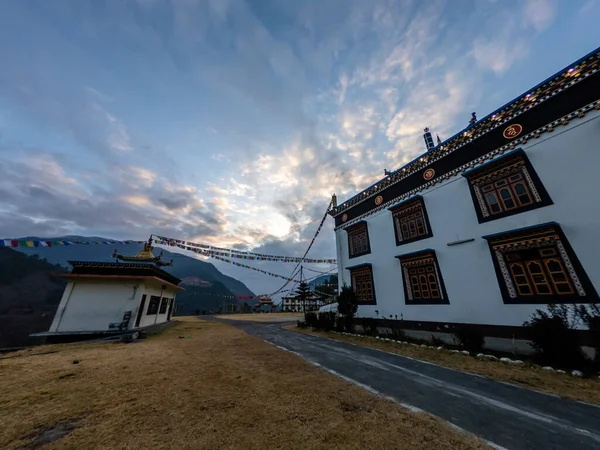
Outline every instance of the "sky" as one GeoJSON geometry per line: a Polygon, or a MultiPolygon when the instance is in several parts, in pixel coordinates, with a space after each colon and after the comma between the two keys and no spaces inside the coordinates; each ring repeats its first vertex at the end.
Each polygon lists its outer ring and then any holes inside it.
{"type": "MultiPolygon", "coordinates": [[[[600,0],[334,0],[8,0],[0,1],[0,238],[75,234],[120,239],[147,239],[151,233],[218,246],[278,255],[301,256],[306,250],[334,192],[340,203],[382,178],[384,169],[395,170],[424,151],[423,128],[428,126],[444,140],[467,126],[473,110],[481,118],[597,47],[600,42],[600,0]]],[[[282,280],[212,260],[221,271],[243,281],[256,293],[270,293],[281,286],[282,280]]],[[[308,257],[335,258],[333,220],[328,218],[308,257]]],[[[248,263],[265,270],[288,276],[294,267],[282,263],[248,263]]],[[[334,266],[310,266],[313,270],[330,271],[334,266]]]]}

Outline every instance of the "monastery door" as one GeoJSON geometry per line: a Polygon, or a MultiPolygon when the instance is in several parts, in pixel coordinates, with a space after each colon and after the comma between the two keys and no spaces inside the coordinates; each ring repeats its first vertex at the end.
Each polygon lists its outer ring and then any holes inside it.
{"type": "Polygon", "coordinates": [[[135,324],[135,328],[139,327],[139,326],[144,309],[145,305],[146,297],[145,293],[142,297],[140,305],[138,310],[135,324]]]}

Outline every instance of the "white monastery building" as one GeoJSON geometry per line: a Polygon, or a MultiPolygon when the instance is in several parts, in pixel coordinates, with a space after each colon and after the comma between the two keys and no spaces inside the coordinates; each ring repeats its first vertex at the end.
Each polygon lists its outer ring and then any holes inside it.
{"type": "Polygon", "coordinates": [[[334,218],[340,284],[352,285],[360,300],[357,317],[401,318],[409,329],[438,330],[454,324],[476,324],[487,328],[488,336],[511,336],[535,310],[550,303],[597,303],[600,286],[600,56],[599,48],[482,119],[477,120],[474,112],[468,127],[449,139],[436,145],[429,130],[425,129],[426,153],[397,170],[387,173],[385,178],[338,206],[335,199],[330,215],[334,218]]]}
{"type": "Polygon", "coordinates": [[[35,334],[35,336],[43,336],[51,340],[67,340],[83,336],[92,337],[114,334],[122,334],[132,330],[139,330],[169,321],[174,310],[176,292],[181,289],[178,285],[180,280],[158,267],[173,264],[162,261],[161,256],[155,257],[152,252],[153,248],[149,240],[138,255],[133,257],[121,256],[116,251],[113,255],[118,262],[93,262],[69,261],[73,268],[71,273],[53,275],[69,280],[66,287],[50,328],[48,332],[35,334]]]}

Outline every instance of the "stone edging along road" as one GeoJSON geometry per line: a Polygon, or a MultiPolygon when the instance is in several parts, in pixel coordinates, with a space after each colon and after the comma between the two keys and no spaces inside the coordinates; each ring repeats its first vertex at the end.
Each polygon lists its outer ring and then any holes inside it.
{"type": "Polygon", "coordinates": [[[322,369],[380,395],[391,399],[415,411],[421,410],[442,418],[455,426],[474,434],[495,448],[518,449],[562,449],[567,448],[571,450],[600,448],[600,407],[566,399],[443,367],[375,349],[288,330],[279,324],[240,322],[228,322],[239,328],[285,350],[292,352],[322,369]]]}

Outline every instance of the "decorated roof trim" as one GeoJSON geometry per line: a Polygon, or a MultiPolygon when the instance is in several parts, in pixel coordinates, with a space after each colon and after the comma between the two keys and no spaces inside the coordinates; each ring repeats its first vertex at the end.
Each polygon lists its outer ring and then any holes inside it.
{"type": "Polygon", "coordinates": [[[148,275],[144,276],[136,275],[120,275],[108,274],[104,275],[98,274],[88,274],[54,273],[50,275],[55,278],[74,279],[106,279],[129,280],[150,280],[158,282],[162,284],[167,285],[177,290],[185,290],[184,288],[156,276],[148,275]]]}
{"type": "MultiPolygon", "coordinates": [[[[67,261],[73,268],[72,274],[78,274],[86,273],[93,274],[101,274],[97,272],[105,270],[112,271],[112,274],[128,276],[137,275],[144,276],[149,275],[154,275],[164,280],[177,285],[181,280],[177,277],[169,273],[153,264],[134,262],[129,263],[117,262],[78,261],[67,261]],[[140,273],[122,273],[129,270],[140,271],[140,273]]],[[[101,275],[108,275],[106,272],[101,275]]]]}
{"type": "Polygon", "coordinates": [[[356,205],[378,194],[386,189],[445,156],[454,152],[472,141],[509,122],[517,116],[534,107],[539,105],[563,90],[576,84],[599,70],[598,66],[600,61],[600,47],[583,57],[535,86],[518,97],[499,108],[471,126],[460,131],[431,150],[419,156],[369,187],[347,200],[337,207],[330,210],[329,215],[335,217],[356,205]]]}
{"type": "Polygon", "coordinates": [[[466,178],[473,178],[473,176],[478,174],[486,170],[490,167],[492,167],[497,163],[511,159],[516,157],[520,155],[524,155],[525,153],[521,147],[511,151],[490,161],[486,162],[479,166],[475,168],[468,170],[460,175],[466,178]]]}
{"type": "Polygon", "coordinates": [[[336,223],[335,230],[345,229],[351,226],[358,221],[364,221],[369,216],[379,212],[385,209],[392,209],[398,206],[405,201],[416,197],[420,193],[439,183],[446,181],[451,178],[483,164],[488,160],[492,160],[498,156],[515,149],[519,145],[524,145],[531,139],[538,139],[544,134],[553,132],[556,127],[568,124],[570,120],[578,118],[581,119],[589,112],[595,110],[600,110],[600,100],[597,100],[552,121],[537,129],[485,154],[446,173],[442,176],[433,179],[396,197],[352,218],[346,222],[338,223],[336,217],[336,223]]]}
{"type": "Polygon", "coordinates": [[[428,253],[435,253],[435,250],[431,248],[424,248],[426,249],[422,249],[415,251],[394,256],[394,258],[400,259],[409,257],[421,254],[428,253]]]}
{"type": "Polygon", "coordinates": [[[353,270],[365,267],[372,267],[372,264],[370,263],[362,263],[357,265],[346,267],[345,270],[353,270]]]}

